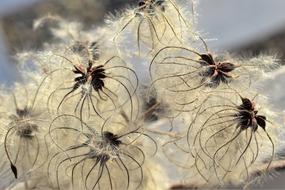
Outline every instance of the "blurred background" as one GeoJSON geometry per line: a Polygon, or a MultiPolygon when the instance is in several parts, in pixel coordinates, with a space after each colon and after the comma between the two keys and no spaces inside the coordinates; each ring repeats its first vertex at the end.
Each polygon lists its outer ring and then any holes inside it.
{"type": "MultiPolygon", "coordinates": [[[[228,51],[235,54],[247,57],[255,56],[262,53],[276,55],[282,65],[284,64],[285,52],[285,0],[199,0],[198,6],[196,11],[198,14],[198,29],[208,41],[209,48],[215,51],[228,51]]],[[[125,7],[137,3],[137,0],[0,0],[0,84],[8,84],[17,79],[17,73],[11,55],[24,50],[39,50],[44,47],[45,43],[55,41],[49,30],[44,27],[38,30],[33,30],[33,24],[35,20],[43,16],[50,15],[58,15],[70,21],[79,21],[87,29],[103,24],[103,20],[107,13],[115,13],[125,7]]],[[[281,111],[285,111],[285,92],[283,88],[285,81],[285,69],[281,67],[281,70],[273,72],[272,76],[264,81],[261,87],[268,96],[272,98],[275,107],[281,111]]],[[[285,189],[284,174],[276,174],[272,179],[267,179],[265,183],[255,188],[276,189],[285,189]]]]}

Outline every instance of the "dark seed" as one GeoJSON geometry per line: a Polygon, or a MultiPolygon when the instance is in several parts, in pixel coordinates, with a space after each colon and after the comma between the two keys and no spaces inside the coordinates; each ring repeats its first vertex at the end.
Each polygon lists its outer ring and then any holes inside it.
{"type": "Polygon", "coordinates": [[[215,62],[211,54],[202,54],[200,55],[201,59],[199,60],[201,60],[200,64],[205,65],[215,65],[215,62]]]}
{"type": "Polygon", "coordinates": [[[266,117],[264,116],[258,115],[257,117],[256,115],[257,124],[264,129],[265,129],[266,125],[266,117]]]}
{"type": "Polygon", "coordinates": [[[11,163],[10,162],[10,166],[13,173],[16,179],[17,179],[18,175],[17,173],[17,169],[16,166],[11,163]]]}

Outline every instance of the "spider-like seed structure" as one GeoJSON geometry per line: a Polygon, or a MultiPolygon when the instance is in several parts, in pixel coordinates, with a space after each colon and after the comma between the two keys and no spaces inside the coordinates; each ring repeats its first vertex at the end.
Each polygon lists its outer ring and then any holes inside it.
{"type": "Polygon", "coordinates": [[[227,84],[228,84],[233,77],[234,76],[230,73],[236,68],[234,64],[227,62],[216,62],[214,59],[211,54],[201,54],[200,57],[201,57],[199,60],[201,65],[206,67],[206,70],[199,73],[203,79],[202,78],[202,83],[210,78],[210,82],[205,84],[209,86],[214,88],[218,87],[221,82],[227,84]]]}
{"type": "MultiPolygon", "coordinates": [[[[201,95],[200,91],[228,90],[232,88],[241,91],[248,89],[251,86],[253,78],[256,82],[257,80],[255,77],[258,73],[259,77],[264,74],[264,71],[269,67],[276,65],[273,60],[269,64],[261,60],[258,62],[251,59],[247,61],[234,60],[230,58],[225,58],[225,61],[216,59],[209,53],[202,54],[191,48],[176,46],[166,46],[158,51],[153,58],[150,65],[149,70],[152,81],[152,85],[151,87],[163,89],[168,93],[173,93],[177,96],[182,96],[190,92],[192,96],[199,96],[201,95]]],[[[205,42],[201,39],[203,44],[205,42]]]]}
{"type": "Polygon", "coordinates": [[[173,81],[167,84],[173,85],[166,89],[174,92],[185,92],[194,90],[199,89],[204,87],[217,88],[221,82],[226,84],[230,83],[232,79],[237,77],[236,70],[239,74],[238,68],[239,66],[232,63],[226,61],[222,62],[215,61],[211,54],[201,54],[194,50],[183,47],[169,46],[165,47],[158,51],[151,62],[149,70],[152,78],[154,79],[153,83],[162,82],[166,80],[173,81]],[[173,69],[169,70],[172,66],[173,69]]]}
{"type": "Polygon", "coordinates": [[[129,106],[132,113],[133,113],[135,104],[133,101],[138,84],[138,79],[136,73],[130,68],[127,65],[120,57],[114,56],[105,61],[95,59],[91,60],[89,58],[87,65],[83,63],[77,64],[73,64],[73,61],[61,56],[69,68],[72,64],[73,69],[59,69],[50,75],[51,80],[55,80],[59,84],[56,88],[50,95],[48,99],[48,106],[50,109],[55,105],[57,112],[64,110],[68,113],[67,110],[72,110],[77,114],[79,113],[80,118],[86,117],[89,118],[93,112],[94,113],[101,118],[104,118],[104,114],[107,115],[124,106],[129,106]],[[60,79],[62,82],[62,76],[64,82],[60,83],[60,79]],[[71,86],[70,83],[74,83],[71,86]],[[60,99],[57,97],[63,97],[60,99]]]}
{"type": "MultiPolygon", "coordinates": [[[[246,167],[251,166],[257,159],[259,153],[259,149],[260,145],[255,134],[260,126],[265,133],[272,147],[272,152],[270,160],[268,162],[268,169],[273,159],[274,153],[274,143],[272,139],[268,133],[265,128],[266,126],[266,117],[262,115],[257,115],[258,111],[255,106],[255,104],[251,99],[241,97],[242,105],[236,106],[237,110],[237,114],[233,117],[233,121],[236,121],[236,128],[233,137],[227,141],[221,146],[216,150],[213,156],[214,164],[214,168],[216,171],[216,167],[220,165],[215,163],[216,157],[220,150],[230,144],[237,139],[237,145],[244,144],[239,146],[239,150],[235,162],[234,166],[237,166],[242,159],[246,167]],[[250,150],[252,154],[251,162],[247,166],[246,159],[248,150],[250,150]],[[243,131],[246,131],[246,135],[245,142],[239,142],[244,139],[238,139],[243,131]],[[251,146],[253,141],[255,141],[256,149],[255,151],[251,146]],[[248,135],[248,130],[249,132],[249,138],[248,135]]],[[[229,150],[228,146],[225,153],[229,150]]]]}
{"type": "Polygon", "coordinates": [[[78,189],[79,187],[87,189],[100,189],[100,187],[111,189],[136,189],[140,187],[145,179],[144,178],[143,165],[145,161],[145,154],[143,150],[143,146],[137,143],[142,136],[149,138],[146,134],[140,132],[140,127],[132,130],[124,129],[124,133],[113,132],[115,128],[122,127],[122,123],[113,122],[109,123],[109,118],[103,123],[100,134],[96,130],[96,126],[92,127],[83,122],[84,131],[78,130],[76,124],[80,126],[80,119],[71,115],[63,115],[58,117],[52,122],[49,133],[53,141],[60,149],[51,159],[48,165],[48,170],[50,178],[59,188],[63,185],[64,180],[64,176],[70,176],[70,178],[65,180],[70,181],[74,189],[78,189]],[[65,143],[61,135],[68,134],[69,140],[65,143]],[[106,125],[110,124],[112,131],[106,129],[106,125]],[[66,119],[66,122],[62,123],[61,119],[66,119]],[[62,124],[68,122],[67,126],[62,124]]]}
{"type": "Polygon", "coordinates": [[[237,175],[244,179],[249,179],[249,173],[250,167],[259,162],[262,162],[262,160],[268,164],[267,168],[269,168],[274,156],[274,141],[271,135],[276,135],[278,128],[270,127],[270,132],[267,132],[266,128],[266,124],[270,123],[266,117],[258,114],[258,110],[255,105],[254,101],[235,94],[237,92],[233,92],[230,96],[221,95],[221,96],[214,93],[208,96],[198,109],[196,115],[188,128],[187,139],[189,148],[193,157],[194,157],[193,164],[199,174],[205,181],[214,183],[209,173],[215,173],[216,179],[220,184],[234,180],[237,175]],[[267,154],[265,159],[259,155],[267,154]],[[262,128],[262,131],[258,130],[258,126],[262,128]]]}
{"type": "MultiPolygon", "coordinates": [[[[11,169],[14,174],[15,178],[17,178],[18,174],[17,169],[10,157],[7,146],[7,139],[9,136],[11,132],[10,130],[14,129],[14,131],[21,141],[26,141],[27,139],[27,143],[31,143],[29,141],[34,139],[35,137],[35,133],[38,132],[38,125],[34,124],[29,121],[32,116],[31,110],[26,107],[23,109],[16,108],[16,115],[11,115],[10,117],[11,119],[11,123],[9,123],[10,131],[9,129],[7,133],[4,142],[6,153],[11,165],[11,169]]],[[[17,159],[13,162],[16,163],[18,159],[18,154],[16,158],[17,159]]],[[[37,156],[36,156],[34,162],[33,160],[34,164],[37,160],[37,156]]],[[[40,144],[36,145],[39,146],[39,145],[40,144]]]]}
{"type": "Polygon", "coordinates": [[[133,10],[131,10],[129,14],[123,15],[122,20],[117,23],[115,21],[114,24],[119,28],[113,39],[113,40],[117,45],[119,36],[123,35],[122,33],[126,30],[130,30],[134,28],[135,39],[139,54],[145,49],[149,52],[154,50],[158,44],[166,44],[171,41],[173,42],[182,44],[182,34],[184,30],[188,30],[188,23],[179,9],[175,1],[171,0],[139,0],[137,7],[133,10]],[[180,27],[175,27],[175,23],[180,23],[180,27]],[[171,15],[175,14],[175,16],[171,15]]]}
{"type": "MultiPolygon", "coordinates": [[[[26,174],[29,170],[37,168],[41,166],[46,160],[48,152],[47,146],[44,142],[44,135],[47,129],[47,123],[49,115],[44,112],[41,107],[38,106],[37,101],[42,94],[36,88],[35,96],[30,100],[28,95],[24,98],[20,96],[23,90],[26,86],[18,84],[17,85],[14,92],[17,93],[18,101],[15,94],[11,95],[4,96],[5,100],[5,105],[12,106],[7,108],[7,112],[4,117],[1,118],[2,125],[6,126],[7,128],[6,132],[5,132],[3,141],[5,153],[10,164],[11,170],[16,178],[21,177],[26,174]],[[21,102],[23,101],[28,101],[25,103],[21,102]]],[[[30,93],[33,93],[34,88],[30,88],[30,93]]]]}

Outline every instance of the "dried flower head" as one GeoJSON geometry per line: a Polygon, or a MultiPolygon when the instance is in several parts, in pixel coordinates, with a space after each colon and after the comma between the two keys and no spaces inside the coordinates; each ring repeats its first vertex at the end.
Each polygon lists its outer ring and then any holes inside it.
{"type": "Polygon", "coordinates": [[[53,111],[55,106],[57,112],[64,110],[64,113],[77,113],[83,120],[83,116],[87,118],[94,114],[104,119],[104,114],[110,115],[112,111],[117,110],[124,106],[129,106],[132,111],[134,110],[135,104],[133,100],[138,84],[138,80],[135,72],[130,68],[126,64],[120,57],[116,56],[110,57],[106,59],[99,56],[97,43],[91,43],[88,49],[88,56],[83,56],[78,53],[74,54],[74,48],[72,52],[68,53],[68,51],[63,55],[55,55],[56,59],[52,61],[60,62],[55,67],[49,74],[49,83],[53,83],[53,91],[50,95],[48,101],[48,108],[53,111]]]}
{"type": "Polygon", "coordinates": [[[275,155],[275,143],[278,143],[277,133],[280,129],[267,118],[272,116],[264,109],[260,110],[254,103],[256,97],[251,100],[233,93],[228,96],[222,96],[214,94],[209,95],[204,105],[201,105],[197,111],[195,119],[192,121],[188,130],[188,143],[191,153],[195,158],[194,165],[200,175],[208,185],[221,185],[229,183],[238,183],[242,180],[246,181],[250,179],[249,172],[250,168],[263,161],[267,163],[268,169],[275,155]],[[215,173],[215,179],[208,174],[215,173]],[[259,113],[267,113],[268,116],[259,113]],[[240,177],[240,180],[235,179],[240,177]]]}
{"type": "Polygon", "coordinates": [[[142,142],[144,142],[139,139],[144,137],[149,138],[147,135],[140,131],[140,127],[132,129],[123,123],[112,120],[112,118],[106,120],[98,130],[99,125],[91,126],[84,123],[84,132],[80,130],[81,123],[80,119],[70,115],[63,115],[54,119],[50,128],[50,135],[54,142],[60,149],[52,158],[49,164],[48,169],[50,178],[59,188],[64,180],[64,176],[70,176],[70,180],[74,188],[96,189],[101,187],[113,189],[131,189],[141,187],[145,180],[143,165],[145,161],[146,157],[142,142]],[[65,135],[69,136],[69,140],[63,140],[65,135]]]}
{"type": "Polygon", "coordinates": [[[44,110],[44,106],[39,104],[40,101],[47,100],[44,93],[39,88],[35,88],[36,84],[30,85],[16,84],[13,90],[12,94],[7,93],[3,88],[2,92],[4,103],[2,106],[3,114],[1,121],[2,124],[6,129],[4,136],[3,142],[5,153],[10,164],[11,170],[16,178],[24,176],[27,173],[39,167],[47,161],[48,151],[47,145],[45,143],[44,137],[47,132],[49,119],[49,114],[44,110]]]}
{"type": "MultiPolygon", "coordinates": [[[[137,6],[134,10],[128,10],[122,17],[119,21],[113,23],[112,27],[117,25],[118,31],[115,35],[114,40],[118,44],[118,38],[126,32],[129,27],[132,33],[136,35],[134,40],[137,46],[139,53],[144,52],[148,52],[153,50],[160,44],[168,44],[171,42],[175,44],[182,43],[182,32],[193,29],[190,28],[188,23],[179,7],[178,3],[172,0],[139,0],[137,6]]],[[[188,32],[188,35],[194,35],[194,32],[188,32]]]]}

